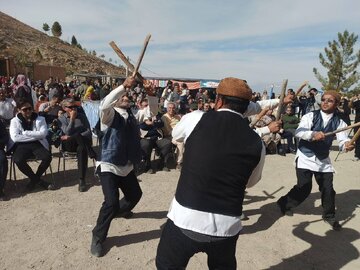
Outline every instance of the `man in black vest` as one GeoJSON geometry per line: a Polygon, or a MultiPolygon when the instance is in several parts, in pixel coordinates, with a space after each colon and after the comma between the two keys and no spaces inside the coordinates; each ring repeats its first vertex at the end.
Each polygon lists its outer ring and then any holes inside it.
{"type": "Polygon", "coordinates": [[[131,211],[139,201],[142,195],[142,192],[134,172],[134,166],[141,160],[140,135],[140,131],[136,120],[130,109],[130,104],[129,99],[126,95],[126,88],[130,88],[134,85],[135,81],[133,77],[128,77],[124,83],[109,93],[105,98],[100,105],[100,114],[102,137],[101,141],[102,145],[100,166],[100,178],[104,197],[104,201],[100,210],[96,225],[92,232],[92,241],[90,250],[93,255],[97,257],[103,256],[103,243],[107,236],[111,221],[118,214],[131,211]],[[124,195],[119,204],[119,187],[124,195]]]}
{"type": "MultiPolygon", "coordinates": [[[[294,136],[300,139],[299,145],[296,156],[296,166],[297,184],[284,196],[280,198],[277,202],[282,213],[290,216],[293,214],[292,209],[300,204],[307,198],[311,191],[312,187],[312,176],[314,175],[316,181],[319,186],[323,210],[323,218],[325,222],[331,225],[334,230],[340,230],[341,226],[335,218],[335,192],[333,188],[333,174],[334,170],[329,157],[329,152],[334,136],[325,136],[324,134],[347,126],[345,122],[336,114],[336,109],[340,101],[340,95],[335,91],[326,91],[321,98],[321,110],[316,110],[303,116],[294,136]]],[[[348,151],[354,150],[354,145],[349,145],[349,139],[346,131],[336,133],[337,140],[339,141],[339,147],[348,151]]]]}
{"type": "Polygon", "coordinates": [[[185,142],[185,148],[183,164],[177,190],[168,214],[169,218],[163,230],[157,251],[156,262],[157,269],[184,269],[193,255],[198,252],[205,252],[208,256],[208,265],[210,269],[236,269],[236,259],[235,255],[236,244],[241,227],[242,204],[246,187],[252,186],[260,180],[264,162],[265,148],[259,136],[250,128],[244,117],[253,93],[245,81],[234,78],[225,78],[220,83],[217,89],[217,97],[215,103],[215,111],[205,113],[201,111],[195,111],[184,116],[175,127],[172,133],[173,139],[185,142]]]}

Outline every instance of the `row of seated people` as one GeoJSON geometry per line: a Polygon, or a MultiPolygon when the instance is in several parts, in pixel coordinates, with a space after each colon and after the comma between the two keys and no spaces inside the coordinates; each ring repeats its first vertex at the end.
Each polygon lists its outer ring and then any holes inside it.
{"type": "Polygon", "coordinates": [[[255,127],[259,130],[265,127],[268,127],[268,132],[258,132],[264,143],[266,147],[267,154],[273,154],[277,153],[280,155],[286,155],[286,153],[295,153],[297,148],[297,142],[295,136],[295,131],[300,121],[298,117],[294,114],[294,110],[291,106],[287,106],[284,113],[281,116],[281,128],[277,129],[273,127],[277,125],[276,120],[272,110],[268,110],[264,116],[256,123],[255,127]],[[286,146],[281,143],[282,139],[286,139],[286,146]]]}
{"type": "MultiPolygon", "coordinates": [[[[26,187],[26,191],[31,191],[38,186],[44,189],[50,190],[55,189],[53,185],[40,178],[50,165],[52,159],[51,148],[51,144],[56,141],[60,141],[64,151],[77,152],[79,187],[80,192],[86,191],[86,185],[85,180],[88,163],[88,157],[92,158],[96,158],[96,154],[92,147],[92,135],[89,123],[84,113],[81,112],[73,99],[66,99],[61,104],[49,102],[49,108],[52,106],[61,106],[58,109],[58,118],[52,119],[49,129],[46,119],[50,116],[42,114],[43,116],[34,112],[33,105],[26,100],[17,102],[17,114],[11,119],[9,128],[6,127],[6,123],[1,121],[0,162],[0,198],[5,199],[4,188],[7,172],[8,163],[5,155],[12,155],[12,160],[23,174],[27,176],[30,180],[26,187]],[[41,161],[36,171],[33,171],[26,161],[31,158],[41,161]],[[5,154],[5,147],[8,147],[5,154]]],[[[48,113],[45,108],[44,113],[48,113]]]]}
{"type": "Polygon", "coordinates": [[[173,146],[176,146],[176,168],[180,169],[181,167],[184,148],[184,144],[172,140],[171,135],[172,130],[180,120],[180,116],[176,112],[176,104],[171,102],[168,103],[167,112],[163,114],[157,113],[157,99],[149,96],[148,99],[144,99],[141,103],[139,111],[136,113],[135,117],[139,124],[141,135],[141,140],[140,142],[143,155],[144,169],[147,173],[155,173],[155,169],[151,161],[151,156],[153,149],[157,150],[160,157],[160,168],[164,171],[169,171],[169,163],[170,159],[174,158],[173,146]]]}

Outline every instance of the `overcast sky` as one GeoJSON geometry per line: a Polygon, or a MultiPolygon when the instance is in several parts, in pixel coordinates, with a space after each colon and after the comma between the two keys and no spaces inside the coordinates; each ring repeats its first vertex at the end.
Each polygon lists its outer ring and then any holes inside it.
{"type": "Polygon", "coordinates": [[[1,0],[0,10],[5,13],[39,30],[45,22],[51,26],[55,20],[61,24],[63,33],[61,39],[71,42],[72,34],[76,37],[79,43],[88,50],[95,50],[98,55],[105,54],[107,60],[111,58],[121,63],[109,45],[109,41],[114,41],[135,64],[147,33],[152,35],[141,68],[143,75],[212,79],[219,79],[230,76],[246,79],[254,91],[261,91],[273,84],[279,87],[283,79],[287,78],[289,82],[288,86],[295,88],[305,80],[309,81],[312,86],[321,87],[312,72],[313,67],[321,68],[318,56],[324,49],[329,41],[337,38],[337,33],[346,30],[360,35],[360,0],[303,0],[299,1],[277,0],[194,0],[190,1],[160,0],[88,0],[84,1],[54,0],[11,1],[1,0]]]}

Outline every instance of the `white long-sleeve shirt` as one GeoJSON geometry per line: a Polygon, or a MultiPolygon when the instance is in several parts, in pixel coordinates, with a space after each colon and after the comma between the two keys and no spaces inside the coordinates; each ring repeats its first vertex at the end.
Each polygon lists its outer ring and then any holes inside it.
{"type": "MultiPolygon", "coordinates": [[[[174,196],[169,210],[168,217],[170,219],[180,228],[189,230],[208,235],[223,237],[228,237],[236,235],[242,228],[240,216],[230,216],[219,214],[200,211],[188,208],[183,206],[177,202],[174,196]]],[[[173,139],[177,141],[182,141],[186,142],[186,140],[190,135],[204,113],[198,110],[181,117],[183,118],[179,122],[174,128],[172,132],[173,139]]],[[[263,144],[260,161],[252,173],[248,181],[247,187],[252,187],[260,180],[265,160],[265,147],[263,144]]],[[[219,109],[218,112],[226,111],[242,115],[229,109],[219,109]]]]}
{"type": "MultiPolygon", "coordinates": [[[[331,163],[330,156],[322,160],[318,159],[315,155],[309,158],[298,149],[295,157],[295,161],[297,158],[297,167],[299,168],[306,169],[317,172],[335,172],[335,171],[331,163]]],[[[298,127],[295,132],[295,136],[300,139],[311,141],[316,131],[312,131],[311,128],[313,124],[313,112],[304,115],[301,120],[298,127]]],[[[343,149],[344,143],[350,140],[348,137],[348,131],[344,131],[336,133],[336,136],[339,143],[339,148],[343,149]]],[[[327,114],[321,111],[320,111],[323,122],[325,128],[329,121],[333,116],[333,114],[327,114]]],[[[340,120],[340,123],[337,129],[343,128],[348,125],[342,120],[340,120]]]]}

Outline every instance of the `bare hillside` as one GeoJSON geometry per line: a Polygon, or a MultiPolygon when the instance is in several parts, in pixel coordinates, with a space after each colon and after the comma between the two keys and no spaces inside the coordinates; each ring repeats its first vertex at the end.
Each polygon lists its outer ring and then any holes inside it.
{"type": "Polygon", "coordinates": [[[58,38],[50,36],[23,23],[4,13],[0,12],[0,58],[11,57],[17,62],[29,62],[48,65],[52,64],[56,66],[60,66],[65,68],[67,73],[85,72],[102,74],[125,75],[125,69],[111,64],[103,60],[65,42],[58,38]]]}

